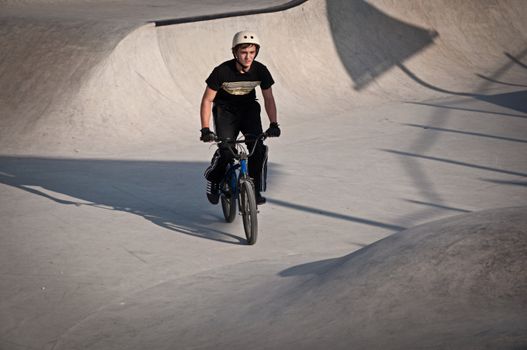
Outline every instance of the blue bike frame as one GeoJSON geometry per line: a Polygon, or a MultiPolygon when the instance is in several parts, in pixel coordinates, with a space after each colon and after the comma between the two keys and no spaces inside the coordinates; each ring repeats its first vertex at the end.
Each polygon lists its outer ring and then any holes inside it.
{"type": "MultiPolygon", "coordinates": [[[[237,198],[239,191],[238,184],[241,178],[248,177],[248,172],[247,161],[246,159],[242,159],[237,162],[230,164],[223,181],[228,181],[231,189],[234,192],[230,194],[235,198],[237,198]]],[[[221,185],[220,188],[224,188],[221,185]]]]}
{"type": "MultiPolygon", "coordinates": [[[[237,198],[239,194],[239,190],[238,185],[242,178],[249,178],[248,171],[248,158],[254,151],[256,143],[249,155],[244,152],[244,156],[243,156],[234,161],[230,164],[222,181],[224,183],[228,180],[233,193],[230,194],[233,195],[233,198],[237,198]]],[[[265,138],[267,136],[262,133],[255,141],[261,138],[265,138]]],[[[221,184],[220,188],[223,192],[223,187],[221,184]]],[[[240,143],[245,141],[241,141],[240,143]]]]}

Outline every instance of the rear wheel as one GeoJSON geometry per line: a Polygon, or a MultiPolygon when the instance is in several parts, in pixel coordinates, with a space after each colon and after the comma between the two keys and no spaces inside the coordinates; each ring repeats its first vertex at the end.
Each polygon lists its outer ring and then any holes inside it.
{"type": "Polygon", "coordinates": [[[229,223],[233,222],[236,216],[236,190],[234,187],[236,183],[236,179],[232,177],[227,178],[224,184],[222,189],[221,200],[222,209],[225,220],[229,223]]]}
{"type": "Polygon", "coordinates": [[[256,242],[257,238],[258,225],[257,218],[257,208],[255,196],[254,186],[250,180],[246,180],[241,182],[240,187],[240,210],[242,215],[244,228],[248,244],[252,245],[256,242]]]}

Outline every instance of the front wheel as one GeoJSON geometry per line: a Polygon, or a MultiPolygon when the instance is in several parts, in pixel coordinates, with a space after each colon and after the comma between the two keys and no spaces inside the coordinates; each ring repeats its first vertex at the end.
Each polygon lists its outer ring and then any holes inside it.
{"type": "Polygon", "coordinates": [[[244,228],[248,244],[251,245],[255,244],[257,237],[258,226],[257,217],[257,208],[255,196],[254,186],[251,181],[241,181],[240,196],[240,210],[242,215],[244,228]]]}

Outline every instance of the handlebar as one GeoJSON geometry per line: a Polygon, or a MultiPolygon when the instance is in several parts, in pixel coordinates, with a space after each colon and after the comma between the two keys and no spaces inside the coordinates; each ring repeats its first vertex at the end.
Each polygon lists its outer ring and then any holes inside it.
{"type": "Polygon", "coordinates": [[[248,138],[240,139],[222,138],[216,137],[215,140],[218,143],[227,145],[227,148],[230,150],[234,157],[238,158],[240,156],[234,152],[232,145],[249,142],[254,142],[254,144],[251,150],[247,156],[249,157],[252,156],[255,150],[257,144],[259,140],[264,140],[268,137],[266,133],[265,132],[253,139],[246,139],[248,138]]]}

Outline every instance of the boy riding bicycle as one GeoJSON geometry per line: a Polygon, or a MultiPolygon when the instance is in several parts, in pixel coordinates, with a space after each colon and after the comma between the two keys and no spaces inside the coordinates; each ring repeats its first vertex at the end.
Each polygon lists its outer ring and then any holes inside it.
{"type": "MultiPolygon", "coordinates": [[[[266,66],[255,60],[260,48],[260,41],[255,33],[248,31],[243,31],[235,34],[233,39],[232,48],[234,59],[224,62],[215,68],[206,80],[207,86],[202,98],[200,112],[202,129],[200,140],[204,142],[214,142],[216,137],[235,139],[240,131],[248,140],[262,134],[262,125],[260,116],[261,108],[256,99],[255,88],[260,85],[264,101],[264,106],[270,122],[270,126],[265,133],[270,137],[279,137],[281,132],[277,120],[277,110],[271,86],[275,83],[266,66]],[[210,130],[210,119],[212,111],[215,133],[210,130]]],[[[220,144],[213,156],[211,164],[205,171],[205,177],[207,181],[207,198],[213,204],[217,204],[219,200],[219,184],[225,172],[226,167],[232,159],[232,154],[226,146],[220,144]]],[[[265,190],[266,184],[267,148],[260,139],[256,145],[254,154],[249,158],[249,174],[254,180],[257,204],[263,204],[266,200],[260,193],[265,190]]],[[[248,141],[247,146],[252,149],[255,141],[248,141]]]]}

